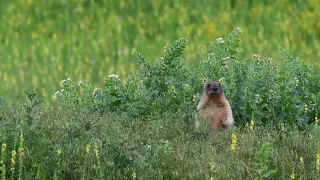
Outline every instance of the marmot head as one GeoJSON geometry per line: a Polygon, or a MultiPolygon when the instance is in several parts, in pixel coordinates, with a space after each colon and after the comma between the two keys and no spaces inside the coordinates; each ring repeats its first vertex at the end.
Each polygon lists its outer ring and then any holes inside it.
{"type": "Polygon", "coordinates": [[[223,90],[219,81],[215,81],[217,82],[209,82],[205,84],[204,90],[205,92],[209,97],[223,95],[223,93],[224,95],[223,90]]]}

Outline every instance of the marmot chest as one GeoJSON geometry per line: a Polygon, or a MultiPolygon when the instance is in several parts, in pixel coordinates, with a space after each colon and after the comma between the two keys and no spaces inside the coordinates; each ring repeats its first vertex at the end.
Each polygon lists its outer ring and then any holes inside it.
{"type": "Polygon", "coordinates": [[[215,121],[223,122],[227,117],[227,109],[226,104],[222,103],[224,102],[219,102],[209,101],[207,105],[203,108],[203,110],[202,114],[208,118],[215,121]]]}

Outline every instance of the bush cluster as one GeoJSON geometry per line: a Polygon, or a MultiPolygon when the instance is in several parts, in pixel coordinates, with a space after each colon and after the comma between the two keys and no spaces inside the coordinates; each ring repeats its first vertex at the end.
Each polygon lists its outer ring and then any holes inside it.
{"type": "Polygon", "coordinates": [[[158,61],[150,63],[138,52],[133,53],[138,68],[135,74],[127,77],[126,82],[122,83],[116,74],[110,75],[102,88],[93,88],[88,82],[80,81],[77,86],[71,79],[63,80],[61,90],[57,91],[56,98],[59,103],[69,106],[73,106],[81,109],[85,108],[90,112],[106,113],[111,112],[125,113],[130,116],[159,115],[170,112],[179,112],[187,117],[193,114],[197,103],[202,93],[203,84],[208,81],[215,81],[222,78],[222,83],[233,110],[236,123],[241,124],[253,120],[264,123],[269,122],[279,123],[284,122],[302,126],[313,121],[316,115],[320,96],[319,90],[320,86],[319,75],[316,70],[317,64],[307,64],[302,60],[295,58],[285,50],[281,49],[283,59],[274,63],[270,57],[261,57],[256,54],[249,58],[243,57],[243,50],[240,45],[240,37],[242,33],[241,28],[235,28],[227,38],[218,38],[213,42],[206,44],[207,53],[199,62],[190,64],[184,62],[182,54],[187,42],[187,38],[181,38],[172,45],[164,46],[165,54],[158,61]]]}

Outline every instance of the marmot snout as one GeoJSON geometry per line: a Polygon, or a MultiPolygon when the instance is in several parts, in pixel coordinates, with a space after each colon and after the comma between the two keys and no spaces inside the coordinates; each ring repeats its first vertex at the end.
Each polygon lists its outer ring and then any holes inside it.
{"type": "Polygon", "coordinates": [[[224,127],[224,125],[233,125],[234,121],[230,104],[229,103],[224,94],[223,89],[219,81],[215,81],[217,82],[210,82],[205,84],[202,96],[200,102],[198,103],[197,110],[199,110],[201,116],[209,121],[209,127],[218,130],[224,127]]]}

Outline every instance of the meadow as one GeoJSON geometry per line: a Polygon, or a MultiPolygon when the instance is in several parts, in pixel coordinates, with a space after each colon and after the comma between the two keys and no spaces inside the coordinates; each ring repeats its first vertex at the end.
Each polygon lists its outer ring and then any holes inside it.
{"type": "Polygon", "coordinates": [[[189,61],[199,61],[199,53],[204,51],[204,44],[220,37],[224,37],[235,27],[241,27],[244,33],[241,42],[247,57],[257,54],[270,57],[276,61],[281,57],[278,50],[282,47],[291,53],[307,62],[319,62],[320,36],[320,11],[317,0],[299,1],[265,1],[261,0],[247,1],[194,1],[190,0],[180,1],[167,0],[159,2],[138,0],[119,1],[113,0],[63,0],[59,1],[53,0],[44,1],[40,0],[17,0],[13,1],[3,0],[0,3],[1,12],[0,21],[0,46],[1,96],[8,97],[12,96],[22,98],[25,91],[32,89],[36,91],[49,102],[53,102],[53,95],[59,87],[59,82],[63,79],[71,78],[77,80],[86,80],[99,87],[110,74],[116,73],[124,81],[127,75],[133,74],[137,67],[133,62],[132,52],[138,51],[145,55],[150,62],[156,60],[163,52],[161,47],[176,40],[181,37],[187,37],[189,41],[186,51],[189,61]]]}
{"type": "Polygon", "coordinates": [[[98,0],[58,1],[16,0],[18,1],[0,1],[2,24],[0,36],[1,79],[0,100],[0,179],[199,179],[320,179],[320,129],[319,123],[320,77],[318,61],[319,33],[319,22],[315,20],[320,14],[314,1],[161,1],[104,1],[98,0]],[[207,123],[196,111],[204,83],[217,80],[221,82],[232,108],[236,126],[228,128],[213,137],[207,123]]]}

